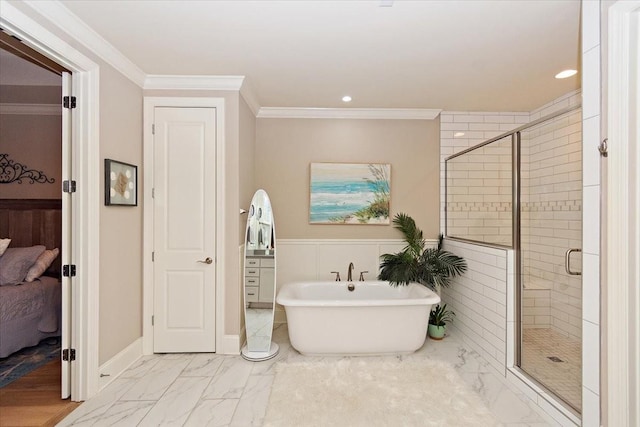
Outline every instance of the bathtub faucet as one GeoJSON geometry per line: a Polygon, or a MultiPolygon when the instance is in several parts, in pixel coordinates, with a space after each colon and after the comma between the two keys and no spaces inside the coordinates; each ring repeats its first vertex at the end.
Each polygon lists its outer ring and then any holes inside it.
{"type": "Polygon", "coordinates": [[[353,261],[352,263],[351,261],[348,267],[348,272],[347,281],[351,282],[352,280],[352,274],[354,267],[353,261]]]}

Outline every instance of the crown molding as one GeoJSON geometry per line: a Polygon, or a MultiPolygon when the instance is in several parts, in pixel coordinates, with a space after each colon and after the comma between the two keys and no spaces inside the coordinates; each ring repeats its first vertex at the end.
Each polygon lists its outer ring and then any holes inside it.
{"type": "Polygon", "coordinates": [[[199,75],[147,75],[143,88],[146,90],[151,90],[155,89],[168,90],[176,89],[181,90],[224,90],[238,91],[249,107],[255,116],[259,112],[260,106],[254,91],[248,82],[245,76],[221,76],[199,75]]]}
{"type": "Polygon", "coordinates": [[[143,87],[145,80],[145,73],[111,44],[92,29],[83,21],[74,14],[61,3],[55,0],[49,1],[25,0],[24,3],[43,16],[53,24],[77,41],[90,51],[113,67],[137,85],[143,87]]]}
{"type": "Polygon", "coordinates": [[[186,90],[231,90],[240,91],[245,77],[243,76],[219,76],[197,75],[147,75],[144,81],[143,89],[158,89],[169,90],[173,89],[186,90]]]}
{"type": "Polygon", "coordinates": [[[402,120],[432,120],[436,118],[442,110],[438,109],[394,109],[372,108],[297,108],[261,107],[256,118],[299,118],[322,119],[379,119],[402,120]]]}
{"type": "Polygon", "coordinates": [[[31,104],[9,103],[0,103],[0,114],[15,115],[39,115],[52,116],[56,115],[60,116],[62,113],[62,107],[58,104],[31,104]]]}
{"type": "Polygon", "coordinates": [[[261,108],[258,100],[252,87],[248,82],[247,79],[245,79],[240,89],[240,94],[247,104],[252,112],[256,118],[261,108]]]}

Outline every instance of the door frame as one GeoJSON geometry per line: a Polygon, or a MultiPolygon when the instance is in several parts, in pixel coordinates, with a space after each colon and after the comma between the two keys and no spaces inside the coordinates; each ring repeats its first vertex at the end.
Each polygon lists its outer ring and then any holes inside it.
{"type": "Polygon", "coordinates": [[[606,239],[607,252],[606,279],[607,286],[605,290],[607,304],[605,324],[607,337],[606,363],[601,381],[605,382],[607,394],[601,405],[606,407],[604,423],[613,426],[634,426],[640,422],[639,408],[631,403],[637,401],[640,394],[640,369],[637,364],[640,357],[640,342],[637,334],[640,329],[640,301],[637,288],[640,268],[640,246],[636,236],[640,227],[640,213],[637,208],[640,196],[640,174],[636,171],[632,174],[632,165],[640,161],[638,109],[640,109],[640,89],[638,57],[631,55],[634,43],[638,43],[639,34],[633,34],[634,28],[632,24],[635,19],[635,31],[639,31],[640,1],[618,1],[609,8],[608,37],[608,82],[601,82],[608,85],[607,126],[609,145],[606,204],[607,208],[606,239]]]}
{"type": "Polygon", "coordinates": [[[221,260],[224,256],[226,239],[224,202],[225,194],[225,99],[217,97],[152,97],[144,97],[143,130],[143,162],[144,166],[143,219],[143,355],[153,354],[153,331],[152,318],[154,311],[154,287],[152,253],[154,248],[153,233],[155,225],[154,221],[152,189],[154,180],[154,165],[152,124],[154,120],[154,111],[156,107],[211,108],[216,108],[216,225],[216,291],[215,340],[217,353],[225,353],[225,315],[225,263],[221,260]]]}
{"type": "Polygon", "coordinates": [[[0,27],[19,38],[22,42],[73,72],[72,91],[78,102],[72,118],[71,139],[71,178],[79,183],[70,212],[74,219],[71,228],[71,258],[78,269],[71,291],[72,296],[71,313],[71,342],[79,357],[71,365],[71,401],[84,401],[99,391],[98,347],[99,343],[99,221],[100,193],[95,190],[100,188],[99,116],[99,66],[67,43],[50,32],[10,3],[3,1],[0,10],[0,27]]]}

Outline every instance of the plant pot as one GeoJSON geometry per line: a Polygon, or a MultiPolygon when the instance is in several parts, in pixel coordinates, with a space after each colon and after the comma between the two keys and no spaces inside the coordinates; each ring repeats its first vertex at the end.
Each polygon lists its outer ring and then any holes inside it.
{"type": "Polygon", "coordinates": [[[445,332],[445,326],[438,326],[433,324],[429,324],[428,327],[428,334],[431,339],[437,340],[441,340],[444,338],[445,332]]]}

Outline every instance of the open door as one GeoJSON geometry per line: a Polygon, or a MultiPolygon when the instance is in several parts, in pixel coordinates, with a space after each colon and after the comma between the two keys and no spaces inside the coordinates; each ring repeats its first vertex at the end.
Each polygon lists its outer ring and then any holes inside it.
{"type": "Polygon", "coordinates": [[[62,178],[63,182],[62,195],[62,239],[61,256],[63,268],[63,274],[61,279],[62,293],[62,305],[61,356],[62,360],[61,385],[61,397],[65,399],[71,396],[71,363],[75,356],[75,351],[71,350],[73,347],[71,341],[71,283],[74,273],[70,268],[73,264],[71,258],[71,229],[72,197],[75,184],[72,180],[71,159],[71,137],[72,115],[71,74],[67,72],[62,72],[62,178]]]}

